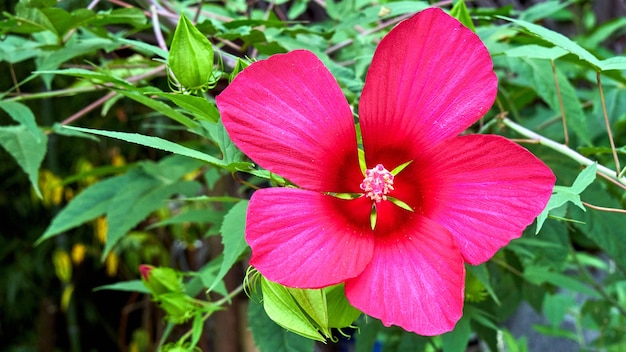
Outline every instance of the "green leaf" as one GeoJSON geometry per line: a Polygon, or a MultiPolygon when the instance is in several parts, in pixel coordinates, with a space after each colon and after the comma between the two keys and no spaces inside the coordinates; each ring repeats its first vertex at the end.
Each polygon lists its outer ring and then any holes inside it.
{"type": "Polygon", "coordinates": [[[476,30],[464,0],[458,0],[454,5],[450,11],[450,15],[455,18],[459,20],[461,23],[475,33],[476,30]]]}
{"type": "Polygon", "coordinates": [[[181,15],[172,40],[168,62],[170,68],[179,83],[188,90],[193,91],[206,87],[212,81],[214,58],[214,53],[212,45],[206,37],[193,24],[183,13],[181,15]]]}
{"type": "Polygon", "coordinates": [[[561,324],[565,317],[568,311],[572,308],[576,308],[578,305],[573,297],[568,295],[560,294],[556,294],[552,295],[547,295],[544,297],[543,308],[543,313],[544,317],[548,320],[552,327],[557,327],[561,324]]]}
{"type": "Polygon", "coordinates": [[[217,143],[219,147],[222,152],[223,157],[223,161],[229,165],[241,163],[244,159],[243,153],[235,146],[227,132],[221,120],[216,124],[211,126],[207,126],[207,124],[203,124],[204,127],[208,129],[211,136],[213,140],[217,143]]]}
{"type": "Polygon", "coordinates": [[[595,163],[586,167],[577,177],[571,187],[557,186],[554,187],[553,193],[546,207],[537,218],[537,223],[536,234],[539,232],[550,212],[570,202],[583,210],[586,210],[580,199],[580,194],[595,180],[596,174],[597,164],[595,163]]]}
{"type": "Polygon", "coordinates": [[[42,236],[38,239],[37,244],[56,235],[82,224],[104,214],[110,201],[124,184],[132,179],[133,175],[129,173],[124,175],[113,177],[94,184],[81,192],[65,207],[56,215],[42,236]]]}
{"type": "Polygon", "coordinates": [[[39,142],[40,132],[38,126],[37,126],[35,117],[29,107],[21,103],[14,101],[0,101],[0,108],[7,112],[12,119],[20,124],[25,126],[28,131],[37,139],[37,142],[39,142]]]}
{"type": "Polygon", "coordinates": [[[22,169],[28,176],[30,182],[39,198],[43,197],[38,184],[38,172],[47,150],[47,137],[44,132],[39,129],[32,131],[27,128],[24,124],[17,126],[12,126],[0,127],[0,144],[8,153],[12,155],[22,169]]]}
{"type": "Polygon", "coordinates": [[[149,107],[176,121],[190,129],[194,129],[197,128],[197,123],[165,103],[147,96],[155,92],[150,91],[143,93],[136,90],[117,90],[118,93],[123,95],[149,107]]]}
{"type": "Polygon", "coordinates": [[[201,311],[199,311],[195,314],[192,326],[192,336],[191,340],[190,347],[196,346],[200,339],[202,335],[204,328],[204,322],[203,315],[201,311]]]}
{"type": "Polygon", "coordinates": [[[313,352],[315,344],[313,340],[300,336],[282,328],[269,318],[264,309],[263,304],[252,298],[249,303],[248,316],[249,326],[256,346],[259,348],[260,352],[313,352]]]}
{"type": "Polygon", "coordinates": [[[576,279],[557,272],[550,271],[549,268],[537,266],[532,266],[525,268],[523,276],[526,280],[535,285],[539,285],[547,282],[561,288],[571,289],[570,290],[588,295],[594,298],[600,298],[601,296],[595,291],[576,279]]]}
{"type": "Polygon", "coordinates": [[[592,66],[597,70],[601,70],[601,62],[594,55],[570,39],[559,33],[538,25],[522,20],[518,20],[502,16],[496,16],[499,18],[509,21],[522,27],[532,34],[561,48],[577,56],[582,60],[592,66]]]}
{"type": "Polygon", "coordinates": [[[197,118],[215,123],[219,120],[220,114],[215,105],[204,98],[185,94],[159,92],[161,93],[152,93],[152,95],[166,98],[170,100],[180,107],[195,115],[197,118]]]}
{"type": "Polygon", "coordinates": [[[504,51],[504,54],[510,57],[518,57],[536,59],[540,59],[555,60],[561,57],[566,55],[568,52],[564,49],[557,46],[551,47],[550,48],[534,44],[530,44],[526,45],[518,46],[504,51]]]}
{"type": "Polygon", "coordinates": [[[263,306],[268,316],[277,324],[288,330],[307,338],[324,342],[325,338],[319,332],[317,328],[309,319],[296,302],[288,289],[280,284],[274,283],[262,277],[261,286],[263,294],[263,306]]]}
{"type": "Polygon", "coordinates": [[[361,314],[361,312],[350,304],[345,295],[344,285],[338,285],[332,286],[324,289],[328,306],[327,310],[328,312],[328,326],[331,328],[342,328],[350,326],[361,314]]]}
{"type": "Polygon", "coordinates": [[[129,281],[118,282],[111,284],[96,287],[93,289],[94,291],[109,290],[122,291],[137,292],[147,294],[151,293],[145,286],[141,280],[131,280],[129,281]]]}
{"type": "Polygon", "coordinates": [[[318,330],[327,338],[331,338],[331,333],[328,324],[328,313],[326,296],[322,289],[305,289],[287,288],[287,289],[297,304],[312,321],[318,330]]]}
{"type": "Polygon", "coordinates": [[[220,269],[213,282],[209,287],[210,291],[223,279],[226,274],[237,261],[239,258],[248,247],[245,237],[245,232],[246,216],[248,205],[248,201],[241,201],[236,204],[229,210],[225,216],[220,230],[224,247],[223,253],[224,257],[220,269]]]}
{"type": "Polygon", "coordinates": [[[114,138],[133,143],[145,146],[170,152],[175,154],[189,157],[200,160],[219,167],[224,167],[228,165],[221,160],[204,153],[198,151],[194,149],[188,148],[161,138],[151,136],[147,136],[134,133],[128,133],[112,131],[108,131],[65,126],[65,128],[77,131],[114,138]]]}
{"type": "Polygon", "coordinates": [[[151,213],[161,207],[165,206],[168,199],[176,194],[189,195],[197,193],[200,189],[200,184],[193,181],[167,182],[161,179],[147,178],[140,174],[136,174],[131,181],[124,185],[110,202],[107,211],[107,222],[108,228],[107,235],[107,239],[103,253],[103,259],[108,253],[123,236],[131,230],[151,213]]]}
{"type": "Polygon", "coordinates": [[[464,315],[456,324],[453,331],[441,335],[441,339],[443,351],[446,352],[465,351],[467,347],[472,331],[470,324],[470,320],[469,316],[464,315]]]}
{"type": "Polygon", "coordinates": [[[489,279],[489,273],[485,264],[483,264],[476,266],[467,264],[465,266],[467,271],[471,272],[479,282],[483,285],[490,296],[496,304],[500,305],[500,302],[493,288],[489,279]]]}
{"type": "Polygon", "coordinates": [[[556,67],[556,75],[559,86],[558,90],[554,79],[554,75],[550,63],[545,60],[538,60],[529,59],[524,60],[532,69],[533,75],[532,77],[536,91],[541,97],[552,109],[557,114],[561,115],[561,108],[559,100],[559,93],[563,102],[564,111],[567,121],[568,127],[572,129],[584,144],[590,145],[592,144],[589,130],[588,130],[586,118],[581,104],[574,87],[562,73],[558,67],[556,67]]]}

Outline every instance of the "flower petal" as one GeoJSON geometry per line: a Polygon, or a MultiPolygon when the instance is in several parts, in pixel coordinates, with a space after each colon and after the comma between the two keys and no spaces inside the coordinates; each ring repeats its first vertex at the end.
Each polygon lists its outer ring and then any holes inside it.
{"type": "Polygon", "coordinates": [[[224,125],[234,143],[248,156],[263,167],[288,179],[303,188],[320,191],[343,192],[358,192],[363,177],[358,164],[356,135],[352,113],[338,84],[320,60],[310,51],[299,50],[285,54],[275,55],[266,60],[255,62],[238,75],[235,79],[216,99],[224,125]]]}
{"type": "Polygon", "coordinates": [[[369,218],[371,207],[369,200],[362,198],[354,200],[346,200],[306,190],[290,188],[267,188],[255,192],[252,197],[248,209],[246,231],[246,239],[252,249],[251,264],[270,280],[290,287],[313,288],[324,287],[342,282],[359,274],[371,259],[374,243],[369,218]]]}
{"type": "Polygon", "coordinates": [[[428,172],[423,174],[420,188],[423,192],[423,211],[425,215],[446,227],[453,235],[466,261],[472,264],[479,264],[491,258],[497,250],[509,243],[512,239],[520,237],[523,231],[545,207],[552,193],[555,177],[551,170],[541,161],[524,148],[500,136],[488,135],[469,135],[450,140],[442,144],[425,160],[419,162],[428,172]]]}
{"type": "Polygon", "coordinates": [[[345,286],[346,295],[351,304],[366,314],[382,320],[385,326],[396,325],[421,335],[436,335],[452,330],[462,314],[463,307],[465,270],[462,257],[450,233],[438,224],[424,217],[415,215],[407,217],[411,224],[401,232],[376,237],[373,259],[360,276],[347,280],[345,286]]]}
{"type": "Polygon", "coordinates": [[[360,120],[365,154],[369,165],[375,165],[383,155],[392,153],[415,154],[463,131],[485,114],[493,104],[497,91],[497,80],[488,51],[478,37],[462,24],[439,9],[432,8],[423,11],[396,26],[379,44],[368,72],[359,107],[360,120]]]}

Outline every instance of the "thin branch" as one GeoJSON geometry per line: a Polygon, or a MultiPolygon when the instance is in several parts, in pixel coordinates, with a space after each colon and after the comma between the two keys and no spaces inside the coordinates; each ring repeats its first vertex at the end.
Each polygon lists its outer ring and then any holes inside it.
{"type": "Polygon", "coordinates": [[[626,214],[626,210],[622,209],[612,208],[605,207],[593,205],[586,202],[582,201],[582,205],[583,203],[585,206],[596,210],[610,212],[621,213],[626,214]]]}
{"type": "Polygon", "coordinates": [[[151,4],[150,9],[150,10],[152,14],[151,18],[152,20],[152,25],[155,36],[156,39],[159,47],[163,50],[167,52],[168,52],[168,49],[163,36],[160,25],[159,20],[158,14],[155,6],[151,4]]]}
{"type": "Polygon", "coordinates": [[[90,112],[115,96],[118,93],[114,91],[110,92],[104,96],[88,105],[83,108],[66,119],[60,122],[61,125],[67,125],[78,119],[83,116],[90,112]]]}
{"type": "MultiPolygon", "coordinates": [[[[545,146],[566,156],[585,166],[596,163],[596,161],[587,158],[563,144],[558,143],[552,140],[538,134],[518,124],[507,118],[502,118],[501,121],[504,125],[510,128],[516,132],[532,140],[537,141],[538,144],[545,146]]],[[[622,177],[618,177],[616,171],[599,164],[597,166],[597,173],[607,177],[621,184],[626,186],[626,178],[622,177]]]]}
{"type": "Polygon", "coordinates": [[[613,155],[616,168],[615,174],[619,179],[619,172],[621,169],[615,145],[612,134],[609,120],[604,97],[603,90],[601,82],[601,73],[597,71],[597,82],[600,94],[601,101],[603,112],[604,118],[609,139],[613,155]]]}
{"type": "Polygon", "coordinates": [[[563,124],[564,135],[565,145],[569,145],[569,138],[566,117],[565,110],[562,97],[555,64],[554,60],[550,60],[551,65],[554,79],[557,92],[557,95],[561,112],[561,116],[563,124]]]}

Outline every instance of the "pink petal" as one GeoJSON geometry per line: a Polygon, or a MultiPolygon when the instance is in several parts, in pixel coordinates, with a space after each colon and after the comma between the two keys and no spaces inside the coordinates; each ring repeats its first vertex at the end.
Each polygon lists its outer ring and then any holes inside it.
{"type": "Polygon", "coordinates": [[[288,179],[303,188],[320,191],[347,192],[358,192],[362,176],[358,164],[356,135],[353,116],[348,104],[338,84],[320,60],[311,52],[300,50],[286,54],[275,55],[268,59],[254,63],[237,76],[234,81],[216,98],[224,125],[234,143],[246,154],[263,167],[288,179]]]}
{"type": "Polygon", "coordinates": [[[439,9],[432,8],[423,11],[396,26],[379,44],[368,72],[360,103],[359,111],[364,147],[369,165],[375,165],[383,155],[391,153],[405,154],[407,158],[446,139],[457,135],[475,122],[489,110],[497,94],[497,80],[488,51],[478,37],[459,22],[439,9]]]}
{"type": "Polygon", "coordinates": [[[555,176],[547,166],[524,148],[500,136],[488,135],[470,135],[453,139],[441,144],[433,153],[419,162],[428,172],[422,176],[420,189],[424,192],[423,199],[423,211],[426,216],[440,223],[452,233],[466,261],[472,264],[479,264],[491,258],[497,250],[509,243],[512,239],[520,237],[523,231],[545,207],[551,195],[555,180],[555,176]]]}
{"type": "Polygon", "coordinates": [[[270,280],[291,287],[318,288],[336,284],[358,275],[371,260],[374,243],[369,218],[371,207],[369,200],[362,198],[354,200],[345,200],[310,191],[291,188],[268,188],[254,192],[250,202],[247,216],[246,239],[252,249],[251,264],[270,280]]]}
{"type": "Polygon", "coordinates": [[[436,335],[452,330],[462,314],[463,307],[465,270],[463,260],[457,247],[449,232],[438,224],[424,217],[415,215],[405,217],[405,221],[410,222],[403,230],[381,236],[377,233],[373,259],[360,276],[347,280],[345,286],[346,295],[351,304],[366,314],[382,320],[385,326],[396,325],[421,335],[436,335]]]}

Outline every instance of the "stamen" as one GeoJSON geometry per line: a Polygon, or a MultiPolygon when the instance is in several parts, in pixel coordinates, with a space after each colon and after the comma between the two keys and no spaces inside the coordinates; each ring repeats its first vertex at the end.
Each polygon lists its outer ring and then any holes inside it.
{"type": "Polygon", "coordinates": [[[366,196],[377,203],[381,202],[383,200],[387,200],[387,194],[394,189],[393,185],[394,175],[384,168],[383,164],[377,164],[374,168],[365,170],[365,178],[359,187],[364,191],[366,196]]]}

